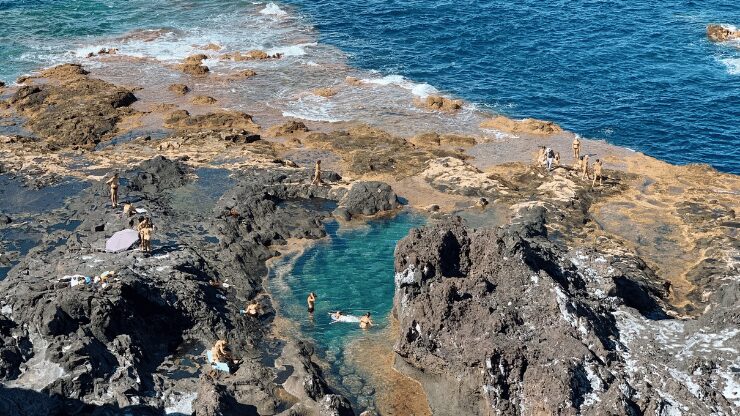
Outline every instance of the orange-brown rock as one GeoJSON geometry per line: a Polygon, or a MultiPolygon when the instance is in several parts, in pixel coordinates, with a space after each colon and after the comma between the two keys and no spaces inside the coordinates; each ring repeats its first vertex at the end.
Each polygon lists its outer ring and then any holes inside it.
{"type": "Polygon", "coordinates": [[[351,77],[349,76],[345,78],[345,82],[349,85],[354,86],[359,86],[363,85],[363,81],[355,77],[351,77]]]}
{"type": "Polygon", "coordinates": [[[740,30],[721,25],[715,24],[711,24],[707,26],[707,35],[710,40],[716,42],[722,42],[735,39],[740,39],[740,30]]]}
{"type": "Polygon", "coordinates": [[[219,45],[214,43],[209,43],[209,44],[202,46],[201,49],[208,50],[218,51],[222,49],[223,48],[219,45]]]}
{"type": "Polygon", "coordinates": [[[242,78],[250,78],[256,76],[257,74],[254,70],[248,69],[246,70],[241,71],[235,75],[237,76],[235,77],[242,78]]]}
{"type": "Polygon", "coordinates": [[[187,57],[179,67],[181,71],[187,74],[191,75],[200,76],[205,75],[209,72],[209,68],[205,65],[202,65],[202,60],[209,58],[204,54],[198,54],[187,57]]]}
{"type": "Polygon", "coordinates": [[[281,136],[292,135],[298,133],[304,133],[309,131],[308,127],[304,123],[300,121],[289,121],[281,125],[274,126],[270,128],[268,134],[275,136],[281,136]]]}
{"type": "Polygon", "coordinates": [[[440,147],[457,147],[468,148],[477,144],[476,138],[471,137],[448,134],[441,135],[436,133],[423,133],[425,134],[420,134],[409,139],[409,142],[416,146],[429,148],[440,147]]]}
{"type": "Polygon", "coordinates": [[[563,131],[561,127],[550,121],[540,120],[529,118],[517,120],[502,116],[496,116],[496,117],[483,121],[480,125],[481,128],[485,128],[494,129],[509,133],[517,133],[539,135],[549,135],[559,133],[563,131]]]}
{"type": "Polygon", "coordinates": [[[311,91],[315,94],[315,95],[327,98],[331,97],[337,94],[338,92],[339,91],[335,88],[329,87],[320,87],[322,88],[317,88],[311,91]]]}
{"type": "Polygon", "coordinates": [[[278,53],[270,55],[266,52],[262,50],[252,50],[243,54],[238,51],[232,54],[225,54],[221,56],[221,59],[226,60],[242,61],[255,60],[274,59],[278,59],[282,57],[282,54],[278,53]]]}
{"type": "Polygon", "coordinates": [[[87,75],[88,71],[84,70],[82,66],[78,64],[63,64],[45,70],[40,73],[40,77],[44,78],[53,79],[59,81],[67,81],[76,79],[87,75]]]}
{"type": "Polygon", "coordinates": [[[169,91],[178,95],[183,95],[187,94],[190,90],[190,89],[187,85],[183,84],[172,84],[168,87],[168,91],[169,91]]]}
{"type": "Polygon", "coordinates": [[[218,101],[214,98],[209,96],[199,95],[198,96],[194,96],[191,100],[192,105],[193,104],[200,105],[209,105],[214,104],[218,101]]]}
{"type": "Polygon", "coordinates": [[[456,100],[441,96],[437,95],[428,95],[425,99],[421,100],[415,100],[416,104],[419,106],[435,110],[446,111],[456,111],[462,108],[462,100],[456,100]]]}
{"type": "Polygon", "coordinates": [[[201,64],[202,60],[208,59],[208,56],[204,54],[194,54],[196,55],[191,55],[186,58],[183,62],[185,64],[201,64]]]}
{"type": "Polygon", "coordinates": [[[253,121],[251,116],[243,112],[231,111],[222,111],[193,116],[184,110],[178,110],[171,113],[164,121],[165,127],[183,131],[216,130],[246,130],[251,132],[259,130],[259,126],[253,121]]]}

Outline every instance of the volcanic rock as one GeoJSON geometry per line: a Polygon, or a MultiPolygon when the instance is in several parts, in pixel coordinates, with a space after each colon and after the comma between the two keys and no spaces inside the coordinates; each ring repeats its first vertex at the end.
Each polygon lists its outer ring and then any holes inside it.
{"type": "Polygon", "coordinates": [[[168,87],[168,91],[172,92],[178,95],[183,95],[187,94],[190,90],[190,89],[187,85],[183,84],[172,84],[168,87]]]}
{"type": "Polygon", "coordinates": [[[191,100],[192,105],[193,104],[200,105],[211,105],[216,103],[218,101],[214,98],[209,96],[197,95],[199,96],[194,96],[191,100]]]}

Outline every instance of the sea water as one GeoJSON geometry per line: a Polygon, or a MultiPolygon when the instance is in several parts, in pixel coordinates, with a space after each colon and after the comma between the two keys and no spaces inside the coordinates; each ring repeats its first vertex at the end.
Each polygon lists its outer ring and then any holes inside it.
{"type": "MultiPolygon", "coordinates": [[[[0,1],[0,79],[11,83],[17,76],[55,63],[85,59],[85,55],[102,47],[117,47],[127,56],[158,59],[170,63],[200,50],[196,47],[213,41],[231,51],[259,48],[286,54],[283,63],[256,63],[258,73],[281,71],[278,77],[251,80],[255,89],[235,89],[236,102],[221,104],[251,111],[243,97],[250,103],[264,101],[281,115],[321,121],[373,120],[397,132],[419,123],[423,129],[459,129],[471,115],[428,121],[412,119],[420,111],[398,105],[409,100],[398,96],[402,90],[420,98],[437,91],[466,99],[472,108],[488,109],[511,116],[550,119],[586,137],[606,140],[675,163],[705,162],[727,172],[740,173],[740,70],[740,42],[716,44],[707,40],[705,30],[708,23],[740,24],[740,8],[735,1],[595,0],[571,1],[507,0],[481,1],[461,0],[369,0],[360,2],[332,0],[292,0],[273,2],[209,0],[203,1],[94,1],[0,1]],[[332,85],[315,73],[321,70],[335,74],[338,83],[347,75],[359,75],[367,80],[369,88],[340,94],[330,100],[301,92],[294,85],[303,83],[304,88],[332,85]],[[344,64],[366,71],[362,74],[350,74],[344,64]]],[[[127,67],[124,73],[141,81],[172,76],[148,67],[139,71],[127,67]]],[[[109,63],[101,60],[84,62],[90,69],[105,67],[109,63]]],[[[207,62],[217,73],[222,63],[207,62]]]]}
{"type": "MultiPolygon", "coordinates": [[[[278,306],[280,315],[289,321],[299,337],[313,341],[319,357],[329,363],[331,376],[345,389],[353,383],[341,380],[346,377],[355,379],[359,378],[344,357],[344,349],[358,337],[378,337],[387,326],[394,296],[394,250],[397,242],[408,234],[411,228],[423,226],[425,220],[423,216],[404,211],[395,217],[373,220],[362,226],[348,225],[340,227],[338,223],[333,221],[326,224],[328,237],[313,245],[289,264],[272,269],[269,283],[272,296],[278,306]],[[367,312],[371,313],[374,325],[370,330],[361,330],[358,323],[333,322],[329,314],[337,309],[348,315],[361,316],[367,312]],[[311,291],[317,295],[314,314],[308,314],[306,299],[311,291]]],[[[362,392],[350,391],[345,392],[351,397],[362,396],[362,392]]]]}

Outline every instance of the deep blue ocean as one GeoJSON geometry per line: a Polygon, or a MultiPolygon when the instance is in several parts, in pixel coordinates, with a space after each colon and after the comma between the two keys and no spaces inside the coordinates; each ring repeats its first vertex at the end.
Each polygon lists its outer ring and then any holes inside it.
{"type": "MultiPolygon", "coordinates": [[[[288,0],[277,4],[315,27],[320,42],[337,46],[348,55],[351,65],[386,75],[398,74],[418,82],[424,82],[483,108],[515,117],[533,117],[552,120],[583,136],[622,145],[674,163],[706,162],[723,171],[740,173],[740,42],[716,45],[706,40],[705,27],[712,22],[740,25],[740,3],[731,0],[673,1],[620,0],[554,1],[530,0],[458,1],[438,0],[387,1],[288,0]]],[[[235,1],[71,1],[0,1],[0,79],[10,81],[60,55],[68,41],[124,33],[133,29],[171,27],[208,29],[209,25],[228,24],[227,17],[264,4],[235,1]]]]}

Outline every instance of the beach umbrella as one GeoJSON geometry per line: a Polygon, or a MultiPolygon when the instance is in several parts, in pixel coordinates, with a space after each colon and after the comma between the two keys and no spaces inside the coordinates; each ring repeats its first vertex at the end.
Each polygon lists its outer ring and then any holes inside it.
{"type": "Polygon", "coordinates": [[[132,229],[126,229],[115,233],[107,240],[106,245],[106,251],[111,252],[117,252],[129,249],[133,245],[139,240],[139,235],[137,231],[132,229]]]}

